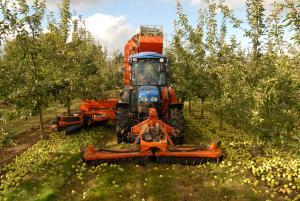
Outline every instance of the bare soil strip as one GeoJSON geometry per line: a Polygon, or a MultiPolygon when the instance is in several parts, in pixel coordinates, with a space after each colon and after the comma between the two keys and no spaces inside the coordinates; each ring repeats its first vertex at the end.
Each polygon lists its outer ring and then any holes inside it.
{"type": "MultiPolygon", "coordinates": [[[[38,142],[41,139],[38,127],[34,127],[18,135],[13,138],[13,144],[8,146],[0,147],[0,168],[4,166],[10,162],[17,156],[21,154],[38,142]]],[[[51,131],[49,127],[50,119],[45,125],[46,129],[45,128],[46,137],[51,131]]]]}

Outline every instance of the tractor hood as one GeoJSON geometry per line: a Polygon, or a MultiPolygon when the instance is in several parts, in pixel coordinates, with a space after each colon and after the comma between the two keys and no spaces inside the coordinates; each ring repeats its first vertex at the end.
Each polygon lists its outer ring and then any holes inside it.
{"type": "Polygon", "coordinates": [[[139,89],[139,102],[159,102],[160,98],[158,87],[154,86],[141,86],[139,89]]]}

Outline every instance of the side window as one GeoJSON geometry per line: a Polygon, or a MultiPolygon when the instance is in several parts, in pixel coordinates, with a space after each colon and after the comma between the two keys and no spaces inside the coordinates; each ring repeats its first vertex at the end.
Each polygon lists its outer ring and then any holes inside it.
{"type": "Polygon", "coordinates": [[[137,76],[138,76],[137,67],[137,65],[139,64],[135,63],[132,65],[131,76],[132,82],[133,84],[137,84],[138,81],[137,76]]]}
{"type": "Polygon", "coordinates": [[[159,82],[160,85],[164,85],[165,83],[166,78],[165,77],[165,73],[161,72],[159,82]]]}

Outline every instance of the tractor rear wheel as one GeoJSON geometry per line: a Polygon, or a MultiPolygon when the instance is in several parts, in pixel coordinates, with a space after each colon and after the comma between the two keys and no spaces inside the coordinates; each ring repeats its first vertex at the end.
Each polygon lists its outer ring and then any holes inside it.
{"type": "Polygon", "coordinates": [[[172,137],[172,141],[176,144],[183,144],[184,142],[184,119],[183,110],[180,108],[179,108],[173,107],[175,108],[170,108],[170,117],[167,123],[175,129],[174,135],[172,137]]]}
{"type": "Polygon", "coordinates": [[[130,126],[129,113],[129,109],[127,108],[117,108],[116,117],[116,133],[117,143],[127,142],[129,141],[128,136],[129,129],[131,128],[130,126]]]}

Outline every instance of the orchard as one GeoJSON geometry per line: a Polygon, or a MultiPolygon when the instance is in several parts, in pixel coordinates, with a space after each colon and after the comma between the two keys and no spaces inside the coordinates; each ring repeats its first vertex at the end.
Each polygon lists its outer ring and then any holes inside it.
{"type": "Polygon", "coordinates": [[[100,100],[118,97],[123,86],[121,68],[124,63],[123,53],[119,49],[110,54],[103,44],[98,41],[88,29],[82,16],[71,12],[71,0],[61,0],[56,9],[57,13],[52,13],[46,1],[38,0],[30,1],[18,0],[16,1],[1,1],[0,6],[0,179],[0,200],[8,201],[29,200],[141,200],[145,201],[168,200],[260,200],[277,201],[286,200],[295,201],[300,200],[300,24],[300,3],[292,0],[274,1],[270,6],[260,0],[244,0],[243,8],[245,16],[242,21],[226,1],[206,0],[192,19],[186,11],[186,1],[171,2],[175,9],[173,31],[164,48],[164,53],[168,59],[167,68],[167,81],[184,105],[184,131],[185,145],[206,146],[212,142],[219,142],[224,153],[223,160],[218,163],[207,163],[199,165],[159,164],[151,162],[141,165],[132,163],[124,164],[103,163],[95,166],[89,165],[82,160],[82,150],[88,145],[109,149],[132,148],[131,144],[116,144],[115,121],[110,121],[102,125],[83,129],[79,132],[69,135],[64,132],[53,132],[49,129],[53,118],[58,115],[68,115],[78,111],[81,100],[100,100]],[[249,43],[246,49],[238,34],[240,32],[249,43]]]}

